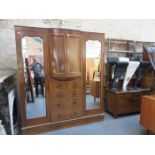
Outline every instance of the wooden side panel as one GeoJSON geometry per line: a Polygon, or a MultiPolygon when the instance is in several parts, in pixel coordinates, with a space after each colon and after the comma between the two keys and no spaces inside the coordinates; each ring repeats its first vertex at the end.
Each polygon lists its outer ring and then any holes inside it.
{"type": "Polygon", "coordinates": [[[81,63],[80,63],[82,59],[81,58],[81,38],[79,37],[74,36],[70,36],[68,37],[67,38],[68,48],[67,52],[68,58],[68,72],[70,73],[81,72],[81,63]]]}
{"type": "Polygon", "coordinates": [[[56,36],[52,35],[51,37],[50,35],[49,43],[50,49],[49,54],[50,52],[50,69],[51,75],[55,73],[64,73],[65,71],[65,37],[64,35],[60,35],[56,36]]]}
{"type": "Polygon", "coordinates": [[[107,112],[114,114],[116,113],[116,108],[117,108],[116,104],[117,104],[116,100],[116,96],[112,93],[108,92],[106,92],[106,96],[105,109],[107,112]]]}

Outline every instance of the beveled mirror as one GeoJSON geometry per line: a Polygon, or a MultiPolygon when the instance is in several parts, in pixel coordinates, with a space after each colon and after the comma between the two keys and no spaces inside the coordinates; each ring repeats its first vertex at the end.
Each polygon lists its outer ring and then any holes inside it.
{"type": "Polygon", "coordinates": [[[95,40],[88,40],[86,43],[86,110],[97,109],[101,108],[100,107],[100,89],[101,91],[100,82],[100,63],[101,47],[101,43],[99,41],[95,40]]]}
{"type": "Polygon", "coordinates": [[[44,73],[43,46],[43,40],[39,37],[28,37],[26,36],[22,38],[22,53],[24,70],[25,92],[26,99],[25,97],[26,107],[26,118],[28,119],[32,119],[36,118],[45,117],[46,115],[45,96],[45,92],[44,73]]]}

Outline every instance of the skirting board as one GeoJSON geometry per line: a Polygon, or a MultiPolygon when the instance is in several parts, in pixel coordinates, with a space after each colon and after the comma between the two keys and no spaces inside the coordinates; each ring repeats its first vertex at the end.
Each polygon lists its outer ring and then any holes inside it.
{"type": "Polygon", "coordinates": [[[74,119],[67,120],[54,123],[48,123],[37,126],[33,126],[27,127],[22,128],[22,134],[24,135],[28,135],[39,134],[54,130],[70,127],[80,125],[94,122],[101,121],[104,119],[104,114],[97,114],[99,115],[94,115],[86,116],[74,119]]]}

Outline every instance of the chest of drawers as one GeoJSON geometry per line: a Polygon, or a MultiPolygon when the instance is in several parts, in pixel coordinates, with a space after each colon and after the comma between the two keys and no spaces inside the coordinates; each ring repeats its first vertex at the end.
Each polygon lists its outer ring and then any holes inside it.
{"type": "Polygon", "coordinates": [[[106,89],[106,95],[105,110],[110,113],[115,117],[120,116],[118,115],[123,115],[133,113],[139,112],[140,111],[141,97],[144,95],[150,94],[150,89],[146,89],[128,90],[124,92],[122,91],[118,91],[110,89],[106,89]]]}
{"type": "Polygon", "coordinates": [[[84,112],[83,95],[82,80],[82,78],[78,78],[70,81],[65,81],[52,80],[51,89],[51,99],[50,103],[51,119],[53,122],[56,121],[62,121],[68,119],[76,118],[82,116],[84,112]]]}

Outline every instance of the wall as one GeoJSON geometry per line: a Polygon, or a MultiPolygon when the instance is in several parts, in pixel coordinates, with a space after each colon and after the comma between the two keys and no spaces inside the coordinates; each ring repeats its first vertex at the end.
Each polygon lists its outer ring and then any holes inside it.
{"type": "Polygon", "coordinates": [[[0,20],[0,74],[1,76],[5,75],[9,73],[16,72],[17,65],[16,62],[16,51],[15,42],[14,25],[29,26],[37,27],[56,28],[65,28],[82,30],[86,31],[90,31],[106,33],[106,37],[109,38],[129,39],[143,41],[155,41],[155,30],[154,32],[155,24],[155,20],[107,20],[109,19],[103,20],[83,20],[75,19],[71,20],[67,19],[60,20],[56,19],[48,20],[50,19],[36,20],[19,20],[14,19],[10,20],[0,20]]]}

